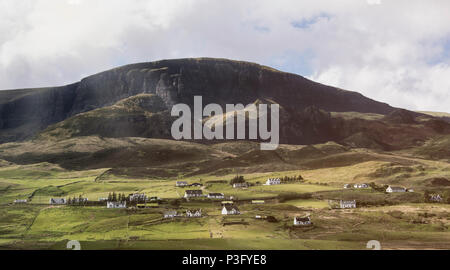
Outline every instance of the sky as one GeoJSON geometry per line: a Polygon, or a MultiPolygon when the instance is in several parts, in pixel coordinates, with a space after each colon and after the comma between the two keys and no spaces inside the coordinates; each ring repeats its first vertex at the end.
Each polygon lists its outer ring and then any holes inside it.
{"type": "Polygon", "coordinates": [[[64,85],[78,81],[84,77],[125,64],[175,58],[198,57],[217,57],[254,62],[301,75],[318,82],[361,93],[376,100],[407,109],[450,112],[450,0],[317,0],[311,1],[289,0],[53,0],[0,0],[0,89],[10,89],[64,85]]]}

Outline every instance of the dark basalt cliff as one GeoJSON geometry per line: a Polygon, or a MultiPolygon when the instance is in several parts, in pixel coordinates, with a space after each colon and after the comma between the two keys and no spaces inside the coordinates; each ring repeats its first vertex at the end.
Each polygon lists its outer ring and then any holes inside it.
{"type": "Polygon", "coordinates": [[[316,83],[298,75],[278,71],[258,64],[221,59],[200,58],[202,59],[178,59],[128,65],[93,75],[71,85],[59,87],[0,91],[0,142],[14,141],[27,138],[50,125],[80,113],[111,105],[122,99],[142,93],[155,94],[160,97],[168,108],[176,103],[192,104],[194,95],[202,95],[204,103],[233,104],[241,103],[246,104],[262,98],[273,100],[288,110],[301,111],[310,106],[329,111],[349,111],[388,114],[394,110],[389,105],[372,100],[356,92],[347,91],[316,83]]]}

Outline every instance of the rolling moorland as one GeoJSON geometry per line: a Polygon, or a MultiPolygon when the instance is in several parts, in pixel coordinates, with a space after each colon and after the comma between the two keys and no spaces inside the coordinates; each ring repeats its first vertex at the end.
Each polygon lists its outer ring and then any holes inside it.
{"type": "Polygon", "coordinates": [[[70,85],[61,87],[0,91],[0,249],[64,249],[68,240],[79,240],[83,249],[365,249],[368,240],[379,240],[383,249],[450,249],[450,126],[448,114],[402,110],[367,98],[357,93],[315,83],[295,74],[289,74],[256,64],[220,59],[203,58],[170,60],[130,65],[97,74],[70,85]],[[174,119],[170,116],[171,105],[182,102],[192,106],[194,95],[202,95],[205,103],[231,104],[280,103],[280,147],[274,151],[260,151],[259,141],[171,141],[170,128],[174,119]],[[105,203],[78,205],[49,205],[50,198],[70,198],[82,196],[92,203],[113,193],[141,193],[160,198],[159,204],[147,208],[107,209],[105,203]],[[224,193],[227,201],[231,195],[241,214],[230,216],[221,214],[223,200],[202,198],[184,200],[183,195],[187,189],[201,189],[203,193],[224,193]],[[163,213],[173,209],[181,213],[189,209],[202,209],[202,217],[163,219],[163,213]],[[299,176],[304,180],[271,186],[263,185],[268,178],[299,176]],[[329,200],[356,200],[357,208],[341,209],[330,207],[329,200]],[[250,186],[246,188],[233,188],[229,182],[237,175],[243,176],[250,186]],[[311,226],[293,226],[295,216],[311,218],[311,226]],[[414,192],[385,193],[387,185],[409,188],[414,192]],[[201,183],[202,187],[175,187],[176,180],[201,183]],[[371,187],[362,189],[344,188],[349,183],[368,183],[371,187]],[[441,202],[431,202],[426,194],[440,194],[441,202]],[[13,204],[16,199],[28,199],[26,204],[13,204]],[[273,217],[273,219],[255,219],[256,215],[273,217]],[[254,204],[254,200],[263,200],[264,204],[254,204]]]}

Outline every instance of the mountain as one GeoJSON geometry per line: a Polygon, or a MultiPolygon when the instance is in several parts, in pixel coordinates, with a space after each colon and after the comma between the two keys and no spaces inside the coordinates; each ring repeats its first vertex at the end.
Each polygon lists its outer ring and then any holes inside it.
{"type": "Polygon", "coordinates": [[[103,72],[83,79],[79,82],[65,86],[34,89],[24,89],[0,91],[0,142],[14,141],[26,139],[49,126],[78,114],[113,105],[123,99],[140,94],[154,94],[160,97],[168,108],[177,102],[192,105],[194,95],[202,95],[203,103],[234,104],[240,103],[247,104],[265,98],[275,101],[288,110],[302,110],[310,106],[329,111],[337,112],[350,111],[369,113],[387,114],[395,110],[388,105],[369,99],[360,94],[316,83],[298,75],[283,72],[264,66],[252,63],[220,59],[202,58],[198,59],[178,59],[128,65],[103,72]]]}
{"type": "MultiPolygon", "coordinates": [[[[19,141],[30,139],[49,140],[60,140],[86,136],[97,136],[109,138],[141,137],[150,138],[171,139],[170,128],[174,118],[170,116],[170,110],[173,104],[184,103],[193,107],[194,96],[200,95],[203,99],[203,105],[216,102],[224,108],[226,104],[267,104],[276,103],[280,105],[280,143],[302,145],[323,143],[331,141],[355,148],[367,148],[390,151],[419,146],[435,137],[450,134],[450,124],[439,118],[415,112],[394,108],[386,104],[372,100],[360,94],[317,83],[298,75],[283,72],[264,66],[252,63],[222,59],[202,58],[198,59],[178,59],[128,65],[90,76],[76,83],[60,87],[0,91],[0,143],[19,141]]],[[[225,119],[227,115],[217,115],[218,119],[225,119]]]]}

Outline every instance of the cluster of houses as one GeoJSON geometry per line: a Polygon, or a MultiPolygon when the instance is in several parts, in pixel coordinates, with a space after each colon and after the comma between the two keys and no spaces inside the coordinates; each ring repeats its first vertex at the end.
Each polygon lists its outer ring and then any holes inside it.
{"type": "MultiPolygon", "coordinates": [[[[386,192],[388,193],[405,192],[414,192],[414,190],[412,189],[408,189],[403,187],[395,186],[390,186],[390,185],[386,188],[386,192]]],[[[355,184],[346,184],[342,187],[345,189],[350,189],[352,188],[357,189],[366,189],[370,187],[368,184],[364,183],[357,183],[355,184]]]]}
{"type": "Polygon", "coordinates": [[[202,190],[186,190],[184,196],[184,198],[193,198],[206,197],[210,199],[224,199],[225,197],[226,196],[222,193],[215,193],[203,194],[202,190]]]}

